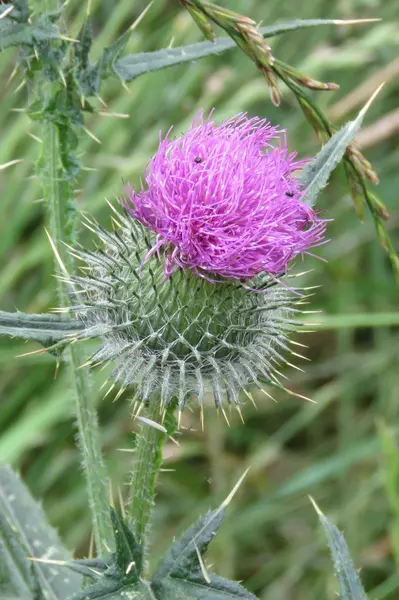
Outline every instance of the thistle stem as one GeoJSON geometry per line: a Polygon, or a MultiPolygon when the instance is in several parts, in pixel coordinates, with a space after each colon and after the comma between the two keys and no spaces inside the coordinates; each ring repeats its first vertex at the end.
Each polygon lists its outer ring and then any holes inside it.
{"type": "MultiPolygon", "coordinates": [[[[173,413],[174,407],[169,407],[166,416],[163,420],[162,426],[167,429],[167,433],[158,429],[152,425],[143,422],[140,432],[137,437],[136,448],[136,457],[131,480],[131,494],[129,504],[129,513],[137,540],[140,544],[145,544],[148,526],[154,503],[156,480],[162,464],[162,452],[164,443],[175,427],[173,413]]],[[[156,424],[159,424],[161,415],[161,401],[160,394],[156,393],[150,400],[145,417],[156,424]]]]}
{"type": "MultiPolygon", "coordinates": [[[[64,358],[69,365],[79,437],[79,443],[92,517],[93,529],[98,555],[105,555],[113,545],[113,535],[109,513],[107,470],[102,457],[99,428],[94,396],[90,384],[89,374],[79,368],[85,361],[79,344],[70,344],[64,352],[64,358]]],[[[60,157],[60,132],[56,124],[45,117],[41,122],[42,153],[37,165],[37,171],[43,191],[43,196],[48,212],[48,218],[51,238],[57,250],[59,258],[57,266],[72,274],[74,269],[73,261],[64,244],[74,244],[74,228],[73,188],[62,167],[60,157]]],[[[38,68],[34,88],[36,95],[46,106],[53,98],[55,93],[62,88],[62,82],[51,81],[38,68]]],[[[40,15],[49,10],[55,10],[59,7],[57,0],[36,0],[35,6],[36,14],[40,15]]],[[[58,287],[58,299],[61,306],[66,308],[69,304],[67,284],[59,280],[58,287]]]]}

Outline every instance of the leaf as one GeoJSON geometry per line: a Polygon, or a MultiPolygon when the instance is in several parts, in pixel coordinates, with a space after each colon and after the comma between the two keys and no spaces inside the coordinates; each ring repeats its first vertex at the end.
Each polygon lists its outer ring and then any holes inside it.
{"type": "Polygon", "coordinates": [[[25,23],[16,23],[10,18],[4,18],[0,20],[0,51],[8,47],[26,45],[32,46],[35,42],[55,39],[59,38],[59,33],[57,27],[48,18],[42,17],[33,24],[25,23]]]}
{"type": "Polygon", "coordinates": [[[202,575],[192,576],[184,580],[174,579],[168,579],[155,589],[155,593],[157,600],[235,600],[239,599],[256,600],[255,596],[249,592],[237,582],[222,578],[213,574],[209,574],[209,579],[207,582],[202,575]]]}
{"type": "Polygon", "coordinates": [[[104,49],[102,56],[97,64],[97,68],[100,68],[103,76],[109,72],[116,71],[116,63],[127,44],[131,34],[130,30],[127,30],[114,42],[111,45],[104,49]]]}
{"type": "Polygon", "coordinates": [[[106,581],[102,581],[93,585],[88,587],[72,596],[69,600],[93,600],[98,599],[117,600],[120,598],[121,584],[117,581],[108,580],[106,581]]]}
{"type": "Polygon", "coordinates": [[[15,533],[6,518],[0,513],[0,547],[1,567],[4,569],[6,578],[10,583],[15,592],[21,597],[33,598],[37,597],[40,590],[36,572],[34,570],[34,565],[27,560],[27,552],[22,542],[15,533]]]}
{"type": "Polygon", "coordinates": [[[147,582],[141,581],[132,585],[122,585],[118,582],[109,580],[91,586],[69,598],[68,600],[150,600],[154,600],[154,596],[147,582]]]}
{"type": "Polygon", "coordinates": [[[112,563],[112,557],[110,556],[111,560],[93,559],[79,559],[70,561],[63,566],[83,576],[98,582],[99,579],[109,567],[112,563]]]}
{"type": "Polygon", "coordinates": [[[354,121],[349,122],[330,138],[313,160],[306,165],[299,178],[301,184],[305,191],[305,200],[308,205],[313,206],[320,192],[326,185],[331,173],[342,159],[348,147],[354,139],[361,126],[365,115],[370,105],[380,90],[382,86],[380,86],[373,95],[354,121]]]}
{"type": "Polygon", "coordinates": [[[368,600],[357,572],[352,561],[348,547],[342,534],[328,518],[324,516],[312,498],[311,499],[313,504],[325,532],[327,536],[328,542],[333,558],[336,574],[339,582],[340,590],[340,595],[342,600],[368,600]]]}
{"type": "Polygon", "coordinates": [[[18,337],[27,340],[34,340],[40,342],[45,346],[49,346],[58,342],[65,340],[82,332],[84,326],[82,322],[55,315],[39,314],[26,314],[21,312],[11,313],[0,311],[0,335],[8,335],[12,337],[18,337]]]}
{"type": "Polygon", "coordinates": [[[198,520],[193,526],[188,529],[178,541],[174,543],[166,555],[161,562],[152,580],[154,588],[167,577],[172,577],[183,578],[199,568],[199,563],[197,551],[203,554],[219,528],[223,520],[225,513],[225,508],[223,505],[217,509],[209,512],[198,520]]]}
{"type": "Polygon", "coordinates": [[[143,555],[142,547],[137,543],[133,534],[127,526],[119,512],[115,509],[111,509],[111,519],[113,527],[115,539],[115,561],[116,565],[122,572],[125,577],[129,582],[132,578],[136,582],[142,571],[143,555]]]}
{"type": "Polygon", "coordinates": [[[243,599],[256,600],[254,596],[247,591],[238,583],[207,572],[202,556],[223,520],[226,508],[247,473],[244,473],[228,497],[218,509],[209,512],[187,531],[172,547],[162,561],[150,583],[139,578],[142,570],[143,559],[141,546],[136,543],[133,534],[117,511],[111,509],[111,517],[114,530],[116,551],[105,560],[86,560],[70,561],[66,566],[93,579],[95,583],[76,594],[69,600],[95,600],[99,599],[116,600],[231,600],[243,599]]]}
{"type": "Polygon", "coordinates": [[[21,595],[23,599],[39,600],[44,597],[48,600],[64,600],[79,590],[81,583],[81,577],[75,573],[68,573],[68,577],[53,565],[45,562],[29,561],[28,557],[42,558],[54,560],[69,561],[71,556],[62,546],[57,534],[48,524],[41,508],[30,494],[19,478],[10,467],[0,464],[0,548],[1,564],[6,566],[7,573],[12,585],[21,595]]]}
{"type": "Polygon", "coordinates": [[[74,77],[78,87],[79,93],[85,98],[98,95],[100,90],[102,66],[101,61],[99,66],[93,66],[90,62],[89,55],[93,39],[93,30],[91,20],[87,17],[82,26],[78,36],[79,44],[75,44],[74,49],[75,62],[74,77]]]}
{"type": "Polygon", "coordinates": [[[89,64],[89,53],[92,45],[93,37],[93,29],[91,20],[87,17],[86,17],[80,30],[77,38],[79,41],[79,43],[74,45],[73,51],[80,64],[81,68],[86,68],[89,64]]]}
{"type": "Polygon", "coordinates": [[[106,559],[84,560],[70,561],[66,566],[70,569],[94,580],[94,584],[74,596],[72,600],[94,600],[98,598],[105,598],[114,600],[125,598],[151,598],[148,594],[148,584],[139,579],[143,564],[143,553],[142,548],[136,541],[134,536],[117,510],[111,508],[111,518],[115,540],[115,552],[109,555],[106,559]]]}
{"type": "MultiPolygon", "coordinates": [[[[129,55],[118,60],[114,58],[113,71],[125,82],[131,81],[141,75],[164,68],[184,63],[227,51],[236,47],[236,43],[229,37],[219,37],[213,42],[207,41],[174,48],[167,48],[152,52],[129,55]]],[[[336,20],[311,19],[313,20],[300,20],[280,23],[275,25],[261,28],[260,31],[266,39],[293,30],[322,25],[327,25],[336,24],[336,20]]]]}
{"type": "Polygon", "coordinates": [[[250,600],[256,600],[254,596],[237,582],[225,579],[207,571],[203,558],[211,541],[222,523],[227,505],[238,488],[245,474],[244,474],[229,496],[218,509],[209,512],[199,519],[197,523],[187,530],[179,540],[175,542],[160,564],[151,582],[157,600],[181,600],[185,599],[208,600],[223,600],[243,598],[250,600]]]}

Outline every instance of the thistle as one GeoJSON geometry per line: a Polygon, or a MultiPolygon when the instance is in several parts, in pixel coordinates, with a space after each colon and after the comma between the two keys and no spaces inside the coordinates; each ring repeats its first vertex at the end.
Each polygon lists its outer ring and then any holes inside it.
{"type": "Polygon", "coordinates": [[[225,402],[239,407],[239,394],[250,386],[270,382],[278,385],[278,365],[289,351],[288,335],[294,326],[295,306],[302,298],[279,280],[280,275],[286,274],[289,260],[323,243],[325,223],[303,200],[301,187],[295,174],[303,165],[287,148],[283,133],[265,121],[240,114],[219,126],[200,115],[182,137],[170,140],[170,133],[162,140],[146,171],[146,188],[137,193],[129,186],[123,215],[117,214],[115,231],[109,232],[98,226],[92,227],[103,247],[95,252],[78,251],[78,255],[86,264],[85,277],[72,277],[72,283],[81,286],[83,301],[72,308],[85,324],[85,337],[101,336],[103,343],[90,359],[91,365],[113,360],[114,366],[110,378],[124,388],[135,385],[137,399],[146,403],[154,392],[161,391],[161,405],[166,408],[174,397],[181,411],[189,398],[196,397],[202,406],[205,393],[212,393],[217,407],[222,409],[225,402]]]}

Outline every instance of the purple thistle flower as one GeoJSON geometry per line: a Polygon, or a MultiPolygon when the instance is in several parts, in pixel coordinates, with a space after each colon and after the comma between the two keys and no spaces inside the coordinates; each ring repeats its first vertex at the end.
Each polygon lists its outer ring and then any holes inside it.
{"type": "Polygon", "coordinates": [[[248,119],[245,114],[239,114],[218,126],[209,116],[205,121],[202,111],[195,119],[187,133],[178,139],[169,140],[170,132],[160,141],[158,150],[148,165],[145,179],[147,188],[137,193],[130,186],[127,192],[130,203],[129,211],[139,221],[157,234],[156,243],[147,256],[165,249],[165,275],[170,276],[178,267],[187,268],[207,279],[217,276],[234,279],[247,279],[263,272],[275,275],[285,271],[290,260],[323,243],[326,223],[303,201],[303,193],[295,174],[307,161],[296,161],[296,153],[289,153],[285,136],[283,131],[258,118],[248,119]]]}

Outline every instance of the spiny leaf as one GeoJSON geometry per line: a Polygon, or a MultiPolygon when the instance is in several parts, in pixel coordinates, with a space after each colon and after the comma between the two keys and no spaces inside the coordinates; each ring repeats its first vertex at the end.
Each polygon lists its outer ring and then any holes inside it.
{"type": "Polygon", "coordinates": [[[81,579],[76,573],[69,573],[67,577],[59,570],[55,569],[54,565],[33,561],[29,568],[28,557],[64,560],[70,560],[69,554],[62,546],[57,534],[48,524],[42,510],[10,467],[0,464],[0,513],[2,517],[0,524],[0,547],[2,564],[14,565],[17,571],[10,568],[10,578],[15,587],[20,590],[23,585],[30,591],[29,596],[21,596],[35,600],[44,597],[48,600],[63,600],[80,589],[81,579]],[[33,571],[31,577],[28,576],[30,567],[33,571]]]}
{"type": "Polygon", "coordinates": [[[0,549],[1,565],[2,571],[4,570],[6,579],[11,585],[14,590],[20,597],[33,598],[40,592],[40,589],[33,563],[28,561],[26,549],[22,542],[5,517],[0,512],[0,549]]]}
{"type": "Polygon", "coordinates": [[[105,560],[99,558],[95,559],[79,559],[70,561],[63,566],[77,573],[95,581],[99,580],[110,567],[112,567],[113,561],[113,556],[109,555],[105,560]]]}
{"type": "Polygon", "coordinates": [[[91,586],[69,598],[68,600],[154,600],[154,596],[149,586],[146,582],[142,581],[132,585],[124,585],[115,581],[105,580],[93,586],[91,586]]]}
{"type": "Polygon", "coordinates": [[[312,498],[311,499],[327,537],[330,548],[333,558],[336,574],[339,582],[340,590],[340,595],[342,600],[368,600],[360,580],[358,574],[352,561],[348,547],[342,534],[336,527],[320,510],[312,498]]]}
{"type": "Polygon", "coordinates": [[[8,47],[26,45],[32,46],[36,42],[55,39],[59,38],[59,33],[57,27],[48,18],[42,17],[32,25],[27,23],[17,23],[9,18],[0,19],[0,51],[8,47]]]}
{"type": "Polygon", "coordinates": [[[201,554],[205,552],[209,544],[222,523],[225,513],[225,508],[221,507],[217,509],[209,512],[198,520],[193,526],[188,529],[178,541],[174,543],[166,555],[162,560],[153,578],[152,582],[154,587],[162,583],[164,579],[168,577],[185,578],[193,569],[196,570],[199,564],[198,561],[197,549],[201,554]]]}
{"type": "Polygon", "coordinates": [[[256,600],[255,596],[249,592],[237,582],[220,577],[213,574],[209,574],[209,581],[205,580],[202,574],[197,576],[191,576],[186,579],[168,579],[160,586],[155,591],[156,600],[236,600],[241,599],[252,600],[256,600]]]}
{"type": "Polygon", "coordinates": [[[237,583],[208,572],[202,557],[221,523],[227,506],[244,478],[244,474],[221,506],[203,517],[183,535],[181,539],[174,544],[160,565],[151,583],[139,578],[142,567],[142,549],[136,543],[132,533],[117,512],[112,509],[111,513],[116,541],[116,551],[105,560],[82,560],[69,562],[66,566],[94,580],[94,584],[73,596],[70,600],[95,600],[99,599],[118,600],[235,600],[243,599],[256,600],[254,596],[237,583]]]}
{"type": "Polygon", "coordinates": [[[124,33],[114,42],[108,47],[104,50],[102,56],[97,64],[97,67],[100,68],[104,77],[107,73],[117,72],[116,71],[115,65],[121,54],[124,50],[131,34],[130,29],[124,33]]]}
{"type": "Polygon", "coordinates": [[[115,552],[111,554],[104,560],[79,560],[69,562],[66,566],[70,569],[94,579],[94,584],[74,596],[72,600],[93,600],[97,598],[106,598],[115,600],[121,598],[146,598],[148,586],[141,581],[139,577],[142,570],[143,558],[142,548],[136,541],[134,536],[117,510],[111,508],[111,518],[115,540],[115,552]]]}
{"type": "Polygon", "coordinates": [[[69,600],[95,600],[99,599],[106,600],[122,600],[121,590],[122,586],[118,581],[105,580],[88,587],[72,596],[69,600]]]}
{"type": "Polygon", "coordinates": [[[101,77],[103,66],[101,60],[98,66],[93,66],[90,62],[89,57],[89,53],[92,45],[93,37],[92,25],[91,20],[87,17],[82,26],[78,36],[79,44],[74,45],[74,54],[76,63],[76,67],[74,71],[74,77],[78,87],[79,93],[85,98],[98,95],[100,91],[101,77]]]}
{"type": "Polygon", "coordinates": [[[84,21],[77,38],[80,42],[74,46],[74,53],[80,63],[81,67],[87,67],[89,63],[89,53],[92,45],[93,37],[93,30],[91,20],[87,17],[84,21]]]}
{"type": "MultiPolygon", "coordinates": [[[[212,42],[208,41],[174,48],[167,48],[152,52],[135,54],[127,56],[118,60],[114,64],[114,72],[125,82],[131,81],[140,75],[175,65],[195,60],[215,54],[221,53],[236,47],[235,41],[228,37],[221,37],[212,42]]],[[[330,20],[314,19],[312,20],[300,20],[288,22],[284,22],[271,26],[261,28],[260,30],[265,39],[294,30],[322,25],[338,24],[336,20],[330,20]]]]}
{"type": "Polygon", "coordinates": [[[367,110],[382,86],[380,86],[373,95],[354,121],[349,122],[330,138],[313,160],[307,164],[299,178],[305,191],[305,200],[311,206],[313,206],[320,192],[326,185],[331,173],[342,159],[348,147],[353,141],[360,128],[367,110]]]}
{"type": "Polygon", "coordinates": [[[184,598],[202,600],[223,600],[243,598],[250,600],[255,600],[255,597],[238,583],[218,576],[208,572],[203,559],[209,544],[215,535],[223,520],[226,508],[241,483],[245,473],[228,497],[218,509],[209,512],[183,534],[180,540],[175,542],[160,564],[152,580],[152,586],[157,600],[179,600],[184,598]]]}
{"type": "Polygon", "coordinates": [[[81,322],[56,315],[36,314],[27,314],[19,312],[11,313],[0,311],[0,335],[7,335],[40,342],[44,345],[50,345],[63,340],[68,340],[69,336],[77,335],[85,328],[81,322]]]}
{"type": "Polygon", "coordinates": [[[115,558],[116,564],[122,572],[127,580],[137,580],[142,570],[143,555],[141,546],[137,543],[133,534],[127,526],[119,512],[115,509],[111,509],[111,517],[115,539],[115,549],[116,547],[115,558]]]}

